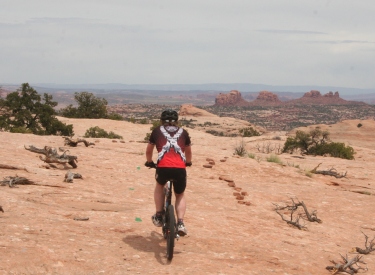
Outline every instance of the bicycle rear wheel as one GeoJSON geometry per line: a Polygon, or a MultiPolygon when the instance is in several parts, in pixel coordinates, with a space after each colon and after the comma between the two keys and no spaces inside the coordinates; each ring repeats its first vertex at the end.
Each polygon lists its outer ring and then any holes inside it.
{"type": "Polygon", "coordinates": [[[174,209],[173,205],[169,205],[167,210],[166,217],[167,229],[166,227],[167,243],[167,259],[172,261],[174,249],[175,233],[175,229],[176,227],[174,209]]]}

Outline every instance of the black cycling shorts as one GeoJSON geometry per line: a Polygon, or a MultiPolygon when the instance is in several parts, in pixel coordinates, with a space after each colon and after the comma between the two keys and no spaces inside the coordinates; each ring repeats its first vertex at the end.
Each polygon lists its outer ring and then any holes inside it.
{"type": "Polygon", "coordinates": [[[184,168],[156,168],[155,178],[158,183],[162,185],[165,185],[167,181],[172,180],[174,181],[174,191],[176,194],[180,194],[184,192],[186,188],[186,169],[184,168]]]}

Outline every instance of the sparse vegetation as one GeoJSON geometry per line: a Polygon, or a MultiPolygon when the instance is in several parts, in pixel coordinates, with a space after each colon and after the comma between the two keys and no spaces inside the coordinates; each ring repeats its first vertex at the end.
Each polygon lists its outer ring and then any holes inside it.
{"type": "Polygon", "coordinates": [[[237,146],[234,149],[234,153],[232,154],[237,155],[242,157],[244,156],[248,153],[247,152],[246,150],[244,141],[240,141],[242,142],[237,146]]]}
{"type": "Polygon", "coordinates": [[[145,138],[144,136],[144,141],[147,142],[149,141],[152,131],[159,126],[160,126],[160,120],[155,120],[153,121],[152,122],[152,126],[150,128],[150,132],[146,134],[145,138]]]}
{"type": "Polygon", "coordinates": [[[271,154],[270,156],[266,158],[267,162],[271,162],[279,164],[282,164],[282,162],[280,158],[276,155],[275,154],[271,154]]]}
{"type": "Polygon", "coordinates": [[[107,115],[107,118],[113,120],[118,120],[120,121],[124,119],[120,114],[115,113],[111,113],[107,115]]]}
{"type": "Polygon", "coordinates": [[[252,153],[248,153],[248,157],[254,159],[255,159],[256,155],[252,153]]]}
{"type": "Polygon", "coordinates": [[[89,138],[101,138],[118,139],[123,139],[123,137],[111,131],[109,133],[103,129],[97,126],[96,126],[88,129],[85,134],[84,137],[89,138]]]}
{"type": "Polygon", "coordinates": [[[289,131],[295,128],[317,124],[334,124],[342,120],[359,119],[365,119],[368,117],[373,117],[375,114],[375,105],[363,105],[359,109],[357,104],[335,105],[317,105],[295,104],[296,105],[272,106],[256,106],[246,107],[224,106],[201,106],[201,108],[220,117],[233,117],[251,122],[251,123],[265,128],[269,131],[289,131]]]}
{"type": "Polygon", "coordinates": [[[206,130],[206,133],[213,134],[211,135],[218,136],[224,136],[224,134],[221,130],[220,132],[215,130],[206,130]]]}
{"type": "Polygon", "coordinates": [[[311,171],[305,170],[305,175],[308,177],[312,178],[313,174],[311,171]]]}
{"type": "Polygon", "coordinates": [[[243,128],[239,130],[239,134],[240,133],[242,137],[249,137],[256,136],[260,136],[260,133],[252,127],[246,127],[248,128],[243,128]]]}

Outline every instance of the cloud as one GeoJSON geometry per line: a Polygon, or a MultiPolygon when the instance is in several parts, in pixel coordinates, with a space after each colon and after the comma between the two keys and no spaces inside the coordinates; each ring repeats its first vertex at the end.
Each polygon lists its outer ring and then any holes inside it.
{"type": "Polygon", "coordinates": [[[271,29],[266,29],[262,30],[256,30],[259,32],[265,33],[282,34],[294,34],[299,35],[301,34],[306,35],[304,34],[313,35],[326,35],[329,33],[323,32],[314,31],[300,30],[289,30],[271,29]]]}

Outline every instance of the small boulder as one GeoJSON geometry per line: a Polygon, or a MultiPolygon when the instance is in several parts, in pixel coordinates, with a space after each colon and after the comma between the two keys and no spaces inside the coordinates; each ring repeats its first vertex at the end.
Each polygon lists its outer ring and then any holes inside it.
{"type": "Polygon", "coordinates": [[[244,200],[244,196],[240,195],[239,195],[235,198],[238,200],[244,200]]]}
{"type": "Polygon", "coordinates": [[[233,182],[228,182],[228,186],[231,187],[235,187],[235,183],[233,182]]]}

